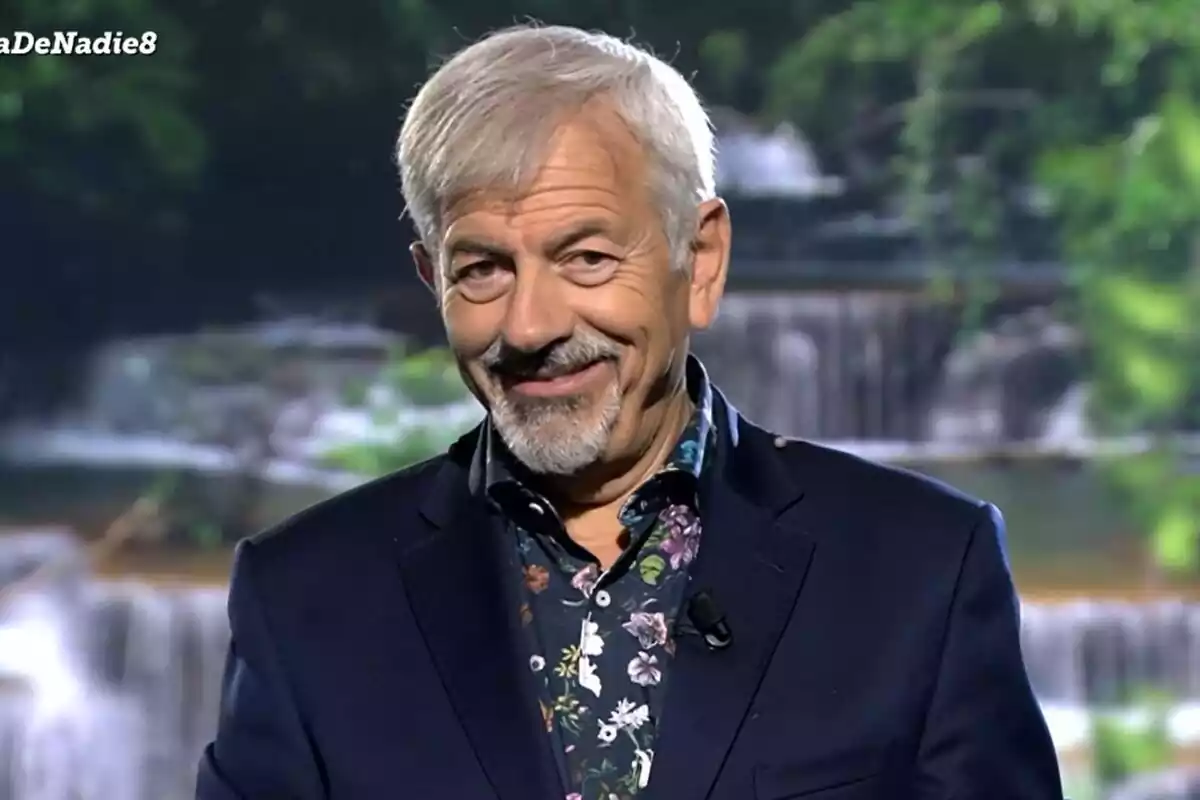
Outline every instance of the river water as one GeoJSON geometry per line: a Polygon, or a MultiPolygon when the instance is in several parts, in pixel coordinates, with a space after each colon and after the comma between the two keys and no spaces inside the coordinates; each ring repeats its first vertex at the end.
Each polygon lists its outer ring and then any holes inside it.
{"type": "MultiPolygon", "coordinates": [[[[184,800],[190,795],[197,757],[214,729],[227,635],[224,587],[130,579],[100,579],[85,570],[77,541],[66,532],[41,530],[0,536],[0,587],[50,560],[67,567],[0,610],[0,800],[184,800]]],[[[336,486],[316,486],[315,457],[332,446],[366,436],[377,421],[370,408],[346,408],[346,384],[374,377],[395,338],[367,329],[312,326],[302,322],[227,336],[116,342],[97,351],[82,395],[65,416],[5,432],[0,443],[0,523],[55,519],[91,527],[119,513],[158,470],[189,469],[216,476],[237,468],[240,443],[263,437],[257,422],[268,407],[274,456],[263,470],[276,492],[262,511],[269,522],[336,486]],[[256,354],[240,378],[198,386],[179,365],[225,361],[248,350],[256,354]],[[306,350],[303,381],[280,366],[276,354],[306,350]],[[247,431],[229,422],[254,421],[247,431]]],[[[1079,338],[1039,308],[1019,312],[977,336],[956,339],[953,319],[938,304],[905,295],[859,293],[853,296],[728,297],[717,325],[694,343],[718,382],[749,417],[781,432],[825,440],[969,447],[1019,441],[1055,446],[1087,438],[1081,412],[1084,394],[1073,365],[1079,338]]],[[[1082,598],[1068,603],[1026,602],[1023,609],[1023,643],[1028,669],[1059,745],[1065,752],[1087,744],[1089,708],[1123,705],[1134,693],[1156,688],[1174,699],[1170,733],[1180,744],[1200,745],[1200,604],[1180,600],[1143,603],[1082,598]]],[[[977,473],[959,461],[926,470],[1002,505],[1008,516],[1016,569],[1110,548],[1128,576],[1120,514],[1101,498],[1087,470],[1042,463],[977,473]]],[[[451,423],[464,428],[476,411],[466,404],[451,423]]]]}
{"type": "MultiPolygon", "coordinates": [[[[224,588],[94,579],[74,566],[55,579],[15,596],[0,620],[0,799],[9,800],[183,800],[191,789],[197,756],[215,729],[220,678],[228,638],[224,588]]],[[[1200,604],[1177,601],[1138,603],[1081,600],[1067,603],[1026,603],[1023,609],[1023,642],[1029,671],[1061,748],[1080,747],[1087,739],[1085,707],[1121,705],[1131,692],[1152,688],[1166,692],[1178,702],[1170,722],[1173,737],[1182,744],[1200,744],[1200,604]]],[[[51,559],[77,563],[78,544],[60,530],[0,536],[0,574],[12,579],[51,559]]]]}

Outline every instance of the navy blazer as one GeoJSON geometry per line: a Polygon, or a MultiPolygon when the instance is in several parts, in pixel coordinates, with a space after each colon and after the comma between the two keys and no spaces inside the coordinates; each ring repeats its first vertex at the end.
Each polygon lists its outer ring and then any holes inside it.
{"type": "MultiPolygon", "coordinates": [[[[1016,595],[1004,553],[1003,521],[995,508],[924,478],[813,444],[774,437],[731,412],[717,480],[703,510],[705,538],[692,573],[692,590],[707,589],[722,608],[734,635],[731,648],[713,652],[692,636],[679,641],[649,787],[638,800],[1062,800],[1056,755],[1022,664],[1016,595]]],[[[492,511],[467,490],[476,435],[467,435],[442,456],[337,496],[238,546],[228,603],[232,632],[217,736],[201,758],[196,800],[560,800],[564,797],[518,644],[515,614],[503,603],[492,511]]]]}

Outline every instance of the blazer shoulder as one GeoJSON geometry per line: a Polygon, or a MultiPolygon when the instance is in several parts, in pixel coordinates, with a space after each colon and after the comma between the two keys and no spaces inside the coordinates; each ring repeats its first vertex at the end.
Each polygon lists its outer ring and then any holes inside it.
{"type": "Polygon", "coordinates": [[[837,506],[841,513],[885,514],[892,519],[904,519],[916,525],[928,525],[943,530],[954,530],[966,535],[996,509],[987,502],[933,477],[837,448],[800,439],[776,436],[773,444],[787,465],[787,469],[815,499],[837,506]]]}
{"type": "Polygon", "coordinates": [[[780,449],[805,493],[803,504],[810,504],[821,540],[829,539],[868,561],[898,566],[916,575],[922,575],[930,585],[943,578],[945,587],[952,586],[974,542],[993,540],[1007,563],[1007,535],[1001,514],[995,506],[932,477],[832,447],[800,440],[790,440],[780,449]]]}

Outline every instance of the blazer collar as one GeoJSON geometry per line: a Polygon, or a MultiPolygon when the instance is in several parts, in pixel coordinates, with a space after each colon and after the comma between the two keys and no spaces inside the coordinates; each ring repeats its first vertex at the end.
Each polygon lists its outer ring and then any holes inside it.
{"type": "MultiPolygon", "coordinates": [[[[718,494],[731,490],[749,504],[772,513],[780,513],[803,499],[803,489],[796,474],[779,451],[786,449],[786,442],[749,423],[716,387],[711,387],[712,416],[719,434],[715,460],[711,471],[712,489],[718,494]]],[[[437,530],[448,528],[465,503],[469,504],[482,498],[479,488],[487,486],[490,428],[485,419],[451,445],[430,490],[419,507],[419,514],[437,530]]]]}
{"type": "Polygon", "coordinates": [[[727,433],[718,447],[717,477],[701,510],[704,538],[689,577],[692,592],[707,591],[723,612],[734,639],[728,650],[709,651],[698,637],[681,637],[672,666],[647,796],[648,800],[670,800],[677,797],[706,798],[717,779],[796,602],[813,550],[812,540],[796,527],[803,492],[783,460],[773,437],[745,421],[721,395],[715,404],[726,421],[717,426],[727,433]]]}
{"type": "MultiPolygon", "coordinates": [[[[707,590],[722,609],[735,638],[729,650],[710,653],[696,636],[680,640],[672,668],[647,797],[651,800],[707,797],[717,778],[799,596],[815,545],[804,527],[803,488],[784,454],[786,443],[747,422],[719,391],[713,390],[713,411],[720,437],[701,512],[706,533],[690,576],[691,591],[707,590]]],[[[405,585],[413,611],[478,758],[502,800],[559,797],[562,792],[521,651],[514,604],[508,599],[503,578],[512,552],[491,507],[470,490],[471,475],[486,468],[481,440],[488,430],[482,424],[453,445],[419,511],[430,526],[429,535],[400,553],[405,585]]]]}
{"type": "Polygon", "coordinates": [[[468,476],[480,430],[476,429],[452,446],[418,511],[430,527],[414,542],[400,548],[399,559],[404,589],[419,629],[474,752],[499,800],[525,800],[562,797],[563,791],[530,678],[527,658],[522,658],[517,599],[512,596],[513,581],[507,579],[515,553],[493,508],[468,492],[468,476]]]}

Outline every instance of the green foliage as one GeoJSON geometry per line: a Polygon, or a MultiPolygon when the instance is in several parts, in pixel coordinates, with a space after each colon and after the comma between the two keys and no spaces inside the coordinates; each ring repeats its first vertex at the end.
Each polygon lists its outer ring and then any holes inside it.
{"type": "Polygon", "coordinates": [[[467,393],[452,355],[446,348],[433,348],[420,353],[408,354],[401,349],[394,353],[382,375],[382,385],[391,389],[409,403],[420,408],[438,407],[467,399],[467,393]]]}
{"type": "Polygon", "coordinates": [[[1125,86],[1133,82],[1150,56],[1166,47],[1195,50],[1200,44],[1200,31],[1196,25],[1196,6],[1192,0],[1159,0],[1153,4],[1134,0],[1029,0],[1028,12],[1041,27],[1067,26],[1081,37],[1102,36],[1111,44],[1101,72],[1104,83],[1110,87],[1125,86]]]}
{"type": "Polygon", "coordinates": [[[1173,747],[1167,727],[1167,713],[1171,704],[1169,698],[1146,694],[1134,708],[1149,715],[1145,726],[1133,726],[1106,713],[1096,712],[1092,716],[1093,752],[1093,766],[1098,784],[1103,787],[1111,787],[1129,777],[1170,767],[1173,756],[1173,747]]]}
{"type": "Polygon", "coordinates": [[[187,530],[189,539],[202,549],[213,550],[225,545],[225,536],[221,527],[215,522],[208,520],[195,521],[187,530]]]}
{"type": "Polygon", "coordinates": [[[705,37],[699,46],[699,57],[712,73],[714,82],[718,84],[725,93],[732,93],[747,67],[748,55],[747,51],[748,43],[745,35],[742,31],[730,30],[716,30],[705,37]]]}
{"type": "Polygon", "coordinates": [[[1003,187],[998,178],[1003,149],[993,145],[965,151],[954,126],[965,112],[1011,102],[1010,96],[971,91],[969,66],[977,50],[1009,22],[1005,3],[946,1],[932,4],[911,0],[880,0],[852,4],[847,10],[824,17],[810,31],[783,52],[771,75],[770,111],[798,120],[806,130],[819,130],[830,121],[824,109],[832,101],[840,118],[862,116],[844,104],[864,101],[863,85],[909,87],[908,95],[881,97],[888,105],[869,124],[898,129],[882,188],[903,198],[906,214],[915,226],[923,254],[939,272],[930,288],[933,298],[953,297],[953,283],[964,282],[972,289],[963,322],[972,327],[982,315],[982,307],[994,292],[981,268],[997,251],[1003,187]],[[945,204],[957,210],[952,216],[938,211],[945,204]]]}
{"type": "Polygon", "coordinates": [[[194,341],[189,340],[175,347],[171,353],[171,366],[190,383],[201,385],[235,385],[265,381],[272,369],[277,368],[281,353],[268,346],[233,335],[224,335],[215,331],[194,341]]]}
{"type": "Polygon", "coordinates": [[[1046,155],[1042,181],[1054,190],[1064,219],[1068,248],[1079,268],[1079,314],[1093,344],[1093,418],[1102,431],[1113,433],[1150,431],[1160,438],[1152,453],[1110,460],[1108,473],[1150,533],[1156,563],[1170,572],[1195,572],[1200,566],[1200,476],[1186,469],[1187,455],[1176,450],[1171,432],[1194,420],[1194,407],[1200,391],[1200,265],[1200,110],[1180,95],[1165,95],[1158,113],[1140,121],[1128,138],[1046,155]]]}
{"type": "Polygon", "coordinates": [[[358,442],[337,448],[326,455],[324,461],[328,466],[362,475],[379,476],[436,456],[464,432],[461,426],[436,420],[438,410],[467,400],[469,396],[458,372],[455,361],[447,349],[440,348],[412,354],[400,349],[396,350],[382,372],[379,381],[371,387],[355,387],[346,399],[354,405],[368,406],[375,424],[374,436],[370,441],[358,442]],[[402,425],[397,422],[405,413],[415,409],[434,414],[435,420],[402,425]]]}
{"type": "Polygon", "coordinates": [[[224,547],[249,531],[233,531],[226,537],[226,524],[233,521],[222,519],[220,504],[205,487],[207,483],[203,477],[187,470],[164,470],[150,486],[144,496],[160,508],[165,529],[161,532],[167,544],[181,544],[204,550],[216,550],[224,547]]]}
{"type": "Polygon", "coordinates": [[[1151,431],[1160,441],[1150,454],[1112,460],[1108,471],[1140,516],[1160,566],[1173,571],[1195,571],[1200,565],[1200,476],[1187,473],[1169,433],[1197,420],[1200,389],[1200,163],[1200,114],[1189,99],[1200,72],[1200,32],[1192,0],[1148,4],[1139,0],[1030,0],[1013,3],[895,0],[869,0],[823,18],[781,56],[770,79],[769,108],[810,128],[856,124],[860,117],[845,98],[870,96],[889,104],[872,122],[897,128],[888,154],[893,189],[903,192],[906,212],[920,230],[926,254],[953,270],[999,253],[996,198],[1034,183],[1050,193],[1078,291],[1077,316],[1090,344],[1094,424],[1103,435],[1151,431]],[[997,73],[1025,89],[1020,93],[995,84],[997,73]],[[947,220],[936,210],[938,200],[954,209],[947,220]]]}
{"type": "Polygon", "coordinates": [[[5,36],[18,29],[46,36],[57,30],[74,30],[86,37],[109,31],[138,36],[151,30],[159,35],[155,54],[119,57],[52,55],[32,57],[0,57],[0,166],[26,190],[72,203],[88,213],[105,217],[131,210],[165,184],[182,184],[195,178],[205,158],[205,138],[188,103],[193,78],[188,69],[189,39],[177,18],[159,9],[152,0],[76,0],[72,2],[16,0],[5,8],[5,36]],[[94,150],[103,143],[103,158],[94,150]]]}
{"type": "MultiPolygon", "coordinates": [[[[1110,474],[1139,510],[1164,564],[1180,568],[1196,564],[1197,493],[1194,476],[1184,476],[1167,434],[1182,421],[1197,422],[1196,319],[1200,120],[1190,100],[1200,85],[1200,36],[1195,0],[839,0],[704,2],[687,10],[642,0],[527,3],[412,0],[335,6],[308,0],[272,5],[185,0],[167,5],[150,0],[13,0],[0,11],[5,30],[156,31],[160,44],[154,56],[122,58],[0,58],[0,165],[2,184],[68,231],[82,220],[125,217],[129,227],[115,237],[144,242],[148,229],[196,227],[177,250],[209,268],[242,242],[291,239],[297,220],[332,219],[327,197],[357,197],[386,160],[362,142],[381,142],[394,133],[399,105],[439,57],[485,30],[534,14],[543,20],[636,34],[694,78],[709,100],[796,121],[835,170],[844,167],[881,194],[901,197],[929,255],[946,273],[931,289],[944,294],[965,279],[975,283],[973,312],[990,297],[980,268],[1005,248],[999,234],[1005,198],[1035,182],[1051,190],[1079,287],[1078,316],[1092,345],[1095,420],[1104,433],[1149,429],[1163,439],[1153,454],[1113,462],[1110,474]],[[193,184],[213,193],[194,205],[166,201],[193,184]]],[[[435,408],[464,397],[456,372],[446,353],[398,354],[383,377],[397,407],[372,408],[384,430],[399,407],[435,408]]],[[[449,435],[418,426],[390,443],[352,448],[332,459],[361,472],[378,473],[432,454],[449,435]]],[[[230,352],[184,365],[198,375],[238,375],[259,368],[253,353],[230,352]]],[[[146,245],[155,270],[183,257],[146,245]]],[[[350,400],[368,402],[365,386],[350,400]]]]}
{"type": "Polygon", "coordinates": [[[413,426],[384,441],[357,443],[336,448],[325,456],[325,463],[331,467],[366,476],[380,476],[418,463],[441,453],[462,432],[449,430],[444,426],[413,426]]]}

